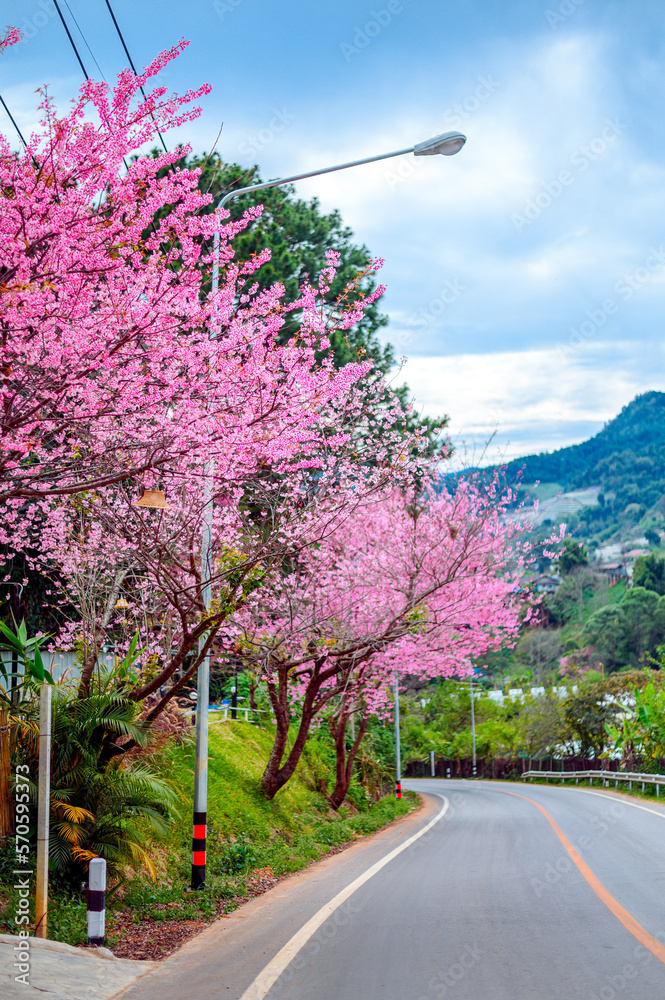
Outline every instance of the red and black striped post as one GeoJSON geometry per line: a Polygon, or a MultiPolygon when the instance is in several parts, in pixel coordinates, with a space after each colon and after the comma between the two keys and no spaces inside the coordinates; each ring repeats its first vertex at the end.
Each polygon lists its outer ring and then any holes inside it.
{"type": "Polygon", "coordinates": [[[401,788],[401,781],[397,779],[396,784],[396,788],[395,792],[396,796],[397,799],[401,799],[402,795],[401,788]]]}
{"type": "Polygon", "coordinates": [[[191,885],[192,889],[199,889],[204,887],[206,875],[206,826],[207,812],[194,812],[192,848],[192,866],[191,885]]]}

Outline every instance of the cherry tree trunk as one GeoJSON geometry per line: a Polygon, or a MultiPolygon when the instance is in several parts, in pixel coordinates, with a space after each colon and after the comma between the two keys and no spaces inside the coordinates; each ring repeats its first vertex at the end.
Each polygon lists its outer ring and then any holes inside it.
{"type": "Polygon", "coordinates": [[[307,740],[314,713],[310,710],[302,714],[296,739],[284,763],[280,764],[287,746],[289,723],[289,719],[277,720],[277,732],[269,760],[261,780],[262,787],[268,798],[272,799],[293,775],[299,762],[307,740]]]}
{"type": "Polygon", "coordinates": [[[336,756],[336,783],[328,798],[329,803],[334,810],[338,810],[346,798],[353,774],[353,767],[356,755],[367,728],[367,717],[363,716],[356,736],[348,752],[346,748],[346,729],[349,715],[341,712],[336,722],[331,724],[335,744],[336,756]]]}
{"type": "Polygon", "coordinates": [[[323,681],[315,675],[311,680],[305,693],[297,736],[283,764],[282,762],[287,747],[291,717],[288,704],[288,668],[281,667],[277,684],[268,684],[268,691],[275,714],[276,734],[270,756],[261,780],[261,787],[268,798],[272,799],[294,774],[307,741],[312,721],[322,705],[317,700],[323,681]]]}

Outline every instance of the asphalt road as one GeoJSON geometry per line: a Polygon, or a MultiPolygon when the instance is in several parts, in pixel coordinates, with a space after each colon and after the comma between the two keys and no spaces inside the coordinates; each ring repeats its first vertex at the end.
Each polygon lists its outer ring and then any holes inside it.
{"type": "Polygon", "coordinates": [[[579,788],[464,781],[422,780],[403,784],[429,794],[425,812],[279,886],[212,927],[122,995],[124,1000],[218,1000],[312,1000],[603,1000],[665,1000],[665,806],[637,804],[625,797],[579,788]]]}

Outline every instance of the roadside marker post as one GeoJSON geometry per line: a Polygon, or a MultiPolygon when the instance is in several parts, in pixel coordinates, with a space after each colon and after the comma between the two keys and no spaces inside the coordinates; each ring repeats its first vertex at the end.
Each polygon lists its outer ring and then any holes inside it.
{"type": "Polygon", "coordinates": [[[102,858],[92,858],[89,864],[87,902],[87,935],[88,945],[103,946],[105,941],[105,925],[107,866],[106,860],[102,858]]]}
{"type": "Polygon", "coordinates": [[[207,811],[194,812],[193,834],[192,841],[192,880],[191,885],[192,889],[200,889],[205,887],[206,867],[207,811]]]}

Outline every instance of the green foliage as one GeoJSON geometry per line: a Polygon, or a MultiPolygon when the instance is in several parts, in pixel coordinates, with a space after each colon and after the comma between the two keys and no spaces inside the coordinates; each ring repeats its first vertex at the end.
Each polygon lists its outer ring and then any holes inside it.
{"type": "Polygon", "coordinates": [[[635,702],[636,724],[639,728],[639,734],[642,752],[650,761],[665,757],[665,689],[662,676],[658,676],[658,683],[652,681],[644,687],[642,691],[635,689],[635,702]]]}
{"type": "Polygon", "coordinates": [[[634,661],[642,657],[644,653],[653,651],[656,645],[663,637],[665,626],[665,602],[657,593],[635,585],[625,595],[620,605],[623,615],[625,643],[627,655],[634,661]]]}
{"type": "MultiPolygon", "coordinates": [[[[661,596],[665,595],[665,559],[658,557],[654,552],[647,556],[641,556],[636,559],[633,572],[633,584],[654,592],[661,596]]],[[[660,537],[656,535],[656,545],[660,537]]],[[[652,535],[657,534],[652,531],[652,535]]]]}
{"type": "Polygon", "coordinates": [[[643,671],[623,671],[598,682],[588,684],[567,699],[564,706],[564,715],[567,727],[567,738],[570,742],[579,744],[579,755],[587,757],[602,757],[607,750],[616,747],[614,727],[620,727],[625,716],[635,689],[643,689],[650,681],[650,674],[643,671]]]}
{"type": "MultiPolygon", "coordinates": [[[[165,836],[176,810],[178,795],[170,781],[161,777],[140,758],[126,756],[122,745],[128,738],[145,747],[150,741],[145,725],[135,721],[139,706],[121,695],[101,694],[79,699],[59,684],[54,690],[52,714],[51,805],[50,865],[63,884],[78,885],[85,874],[87,863],[94,856],[106,858],[111,874],[120,872],[125,865],[136,867],[142,865],[154,876],[152,860],[144,845],[149,834],[156,838],[165,836]]],[[[27,719],[18,722],[17,756],[29,766],[33,801],[36,797],[38,750],[34,721],[27,719]]]]}
{"type": "Polygon", "coordinates": [[[665,755],[665,688],[663,678],[660,674],[641,687],[634,687],[632,705],[626,705],[618,725],[607,725],[607,731],[613,750],[622,750],[622,768],[627,771],[644,770],[652,770],[665,755]]]}
{"type": "MultiPolygon", "coordinates": [[[[437,757],[456,758],[470,757],[472,750],[471,719],[471,695],[469,682],[445,681],[428,686],[426,703],[424,708],[417,699],[405,699],[401,732],[401,740],[404,759],[425,759],[433,749],[437,757]]],[[[477,754],[499,755],[501,748],[514,745],[515,733],[507,711],[487,697],[482,688],[476,685],[474,689],[474,711],[476,724],[477,754]]]]}
{"type": "Polygon", "coordinates": [[[0,648],[10,651],[23,668],[22,672],[13,673],[0,658],[0,703],[9,703],[14,692],[14,697],[30,697],[42,683],[54,684],[52,676],[44,667],[41,651],[41,645],[48,640],[50,636],[43,636],[28,638],[25,620],[16,626],[14,631],[0,620],[0,648]]]}
{"type": "Polygon", "coordinates": [[[586,621],[582,633],[582,640],[592,645],[608,671],[612,671],[622,666],[636,666],[648,660],[665,636],[665,597],[660,597],[658,593],[635,585],[623,594],[620,603],[605,605],[594,612],[586,621]]]}
{"type": "Polygon", "coordinates": [[[517,755],[522,746],[521,732],[515,722],[511,720],[489,719],[479,723],[476,728],[476,752],[478,756],[489,758],[503,758],[517,755]]]}
{"type": "Polygon", "coordinates": [[[588,556],[585,548],[583,544],[569,537],[564,539],[562,551],[558,559],[559,568],[562,574],[566,575],[571,573],[579,567],[588,565],[588,556]]]}
{"type": "Polygon", "coordinates": [[[585,626],[584,633],[585,640],[595,647],[606,668],[610,671],[614,670],[623,658],[623,649],[625,641],[625,630],[624,613],[621,605],[608,605],[599,609],[589,618],[585,626]]]}
{"type": "Polygon", "coordinates": [[[235,840],[229,843],[222,853],[219,865],[219,870],[222,874],[231,875],[235,875],[248,869],[255,862],[255,853],[251,843],[247,838],[243,831],[235,840]]]}
{"type": "Polygon", "coordinates": [[[519,733],[521,748],[530,758],[540,758],[553,755],[560,747],[565,735],[563,705],[562,700],[550,689],[542,695],[535,696],[529,695],[520,707],[516,722],[516,727],[519,733]]]}
{"type": "MultiPolygon", "coordinates": [[[[408,792],[400,802],[392,794],[375,803],[362,794],[358,806],[345,806],[337,813],[331,811],[323,794],[314,787],[311,768],[304,760],[292,780],[271,802],[259,791],[259,779],[272,744],[271,732],[243,722],[213,724],[210,735],[208,822],[208,865],[206,889],[196,893],[183,893],[190,879],[191,855],[191,812],[189,806],[173,812],[167,841],[148,823],[141,828],[141,846],[154,862],[158,880],[154,882],[140,870],[134,874],[117,873],[107,900],[108,944],[114,947],[116,914],[130,911],[134,920],[211,919],[236,907],[239,899],[255,891],[250,880],[264,872],[275,877],[301,869],[331,849],[353,840],[357,835],[371,833],[414,808],[418,798],[408,792]]],[[[80,880],[66,879],[53,870],[50,877],[49,936],[75,945],[85,941],[85,903],[79,894],[80,880]]],[[[151,772],[178,801],[190,803],[193,790],[193,742],[164,744],[151,758],[151,772]]],[[[0,853],[0,930],[10,931],[15,902],[12,894],[14,855],[13,845],[0,853]]]]}

